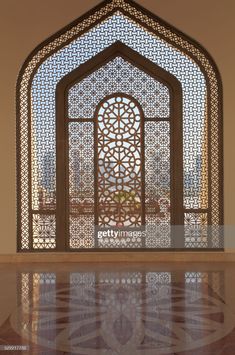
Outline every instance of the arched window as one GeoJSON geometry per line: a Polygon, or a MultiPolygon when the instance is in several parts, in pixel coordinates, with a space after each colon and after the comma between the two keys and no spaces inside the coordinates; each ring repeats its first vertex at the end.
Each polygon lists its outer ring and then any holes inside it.
{"type": "Polygon", "coordinates": [[[216,228],[223,223],[222,174],[222,141],[221,82],[216,66],[206,51],[193,41],[138,5],[128,0],[113,0],[104,2],[38,47],[27,59],[20,73],[17,88],[18,208],[18,250],[24,251],[37,250],[127,249],[212,248],[223,248],[222,240],[216,228]]]}

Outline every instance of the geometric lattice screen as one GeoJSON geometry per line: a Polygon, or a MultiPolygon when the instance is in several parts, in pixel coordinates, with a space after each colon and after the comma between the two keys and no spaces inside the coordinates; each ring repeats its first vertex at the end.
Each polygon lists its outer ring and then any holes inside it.
{"type": "Polygon", "coordinates": [[[104,2],[38,47],[27,59],[20,73],[17,86],[18,217],[18,251],[44,250],[127,249],[223,248],[223,240],[218,229],[223,223],[222,160],[222,135],[221,82],[216,66],[206,51],[192,40],[130,0],[110,0],[104,2]]]}

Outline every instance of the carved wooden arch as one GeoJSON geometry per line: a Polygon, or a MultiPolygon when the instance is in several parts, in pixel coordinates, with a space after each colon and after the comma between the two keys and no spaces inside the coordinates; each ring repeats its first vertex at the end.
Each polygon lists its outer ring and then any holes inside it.
{"type": "MultiPolygon", "coordinates": [[[[68,229],[67,217],[69,201],[68,200],[68,170],[63,169],[69,165],[66,156],[66,152],[68,148],[68,130],[67,126],[69,121],[66,117],[68,109],[67,104],[67,93],[72,86],[100,68],[106,63],[118,56],[123,58],[158,81],[163,83],[169,89],[171,101],[170,102],[170,115],[169,119],[171,128],[170,138],[171,152],[171,189],[172,193],[171,222],[172,225],[183,225],[183,167],[182,136],[182,92],[180,83],[175,77],[122,43],[118,41],[67,75],[58,83],[56,93],[56,114],[57,119],[56,123],[57,131],[57,171],[58,211],[57,224],[58,248],[64,249],[69,248],[66,236],[69,234],[68,229]],[[67,182],[66,187],[64,182],[67,182]]],[[[137,101],[132,97],[130,97],[139,107],[142,112],[144,118],[143,110],[137,101]]],[[[105,96],[99,105],[108,98],[105,96]]],[[[114,95],[120,95],[119,92],[114,95]]]]}
{"type": "MultiPolygon", "coordinates": [[[[208,184],[209,188],[208,197],[208,224],[216,228],[223,224],[223,133],[222,110],[222,85],[220,75],[214,61],[205,49],[195,41],[131,0],[106,0],[46,40],[33,51],[26,60],[20,72],[17,83],[17,100],[16,104],[17,118],[17,230],[18,240],[17,247],[18,251],[33,251],[32,232],[32,219],[34,212],[31,205],[32,197],[31,180],[32,176],[31,169],[32,162],[31,139],[31,125],[30,94],[32,82],[35,74],[42,63],[55,52],[64,47],[115,12],[119,11],[140,25],[148,31],[162,39],[175,48],[179,49],[182,53],[190,58],[197,64],[204,75],[206,81],[208,96],[207,114],[208,120],[208,184]]],[[[223,248],[223,241],[216,232],[214,239],[209,243],[208,248],[223,248]]]]}

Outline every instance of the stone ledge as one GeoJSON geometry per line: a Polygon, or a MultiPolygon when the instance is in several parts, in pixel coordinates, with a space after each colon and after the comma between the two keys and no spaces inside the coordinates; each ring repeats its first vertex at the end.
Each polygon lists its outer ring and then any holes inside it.
{"type": "Polygon", "coordinates": [[[59,262],[73,263],[88,262],[90,263],[95,262],[101,263],[108,262],[142,262],[146,263],[151,262],[235,262],[235,250],[227,250],[225,251],[198,251],[194,252],[190,251],[149,251],[117,252],[113,251],[91,252],[45,252],[5,254],[0,254],[0,263],[39,263],[44,262],[48,263],[59,262]]]}

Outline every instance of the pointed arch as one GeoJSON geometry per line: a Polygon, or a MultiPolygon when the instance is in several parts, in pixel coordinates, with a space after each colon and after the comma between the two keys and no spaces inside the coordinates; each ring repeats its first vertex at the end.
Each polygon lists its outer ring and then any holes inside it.
{"type": "MultiPolygon", "coordinates": [[[[94,55],[118,41],[136,51],[172,75],[181,82],[183,94],[184,150],[183,156],[185,225],[203,224],[215,227],[223,224],[223,183],[222,106],[222,85],[218,70],[213,60],[205,49],[193,40],[131,0],[109,0],[102,3],[48,39],[36,48],[25,61],[18,78],[17,87],[17,179],[18,251],[56,249],[56,227],[55,142],[55,89],[58,82],[66,75],[88,61],[94,55]],[[43,157],[47,176],[46,184],[42,182],[41,169],[38,157],[38,147],[40,143],[45,151],[43,157]],[[41,199],[47,199],[47,209],[40,209],[41,199]],[[94,53],[93,36],[96,30],[96,53],[94,53]],[[197,196],[190,195],[192,189],[197,192],[197,196]],[[52,89],[48,91],[48,78],[52,89]],[[135,46],[130,39],[135,36],[135,46]],[[41,244],[38,239],[47,240],[41,244]],[[131,35],[127,36],[126,27],[131,35]],[[190,75],[194,75],[194,79],[190,80],[190,75]],[[108,35],[112,29],[112,36],[108,35]],[[192,98],[189,93],[191,89],[192,98]]],[[[221,248],[223,245],[218,233],[214,232],[212,237],[195,243],[189,238],[185,240],[185,247],[221,248]]]]}

